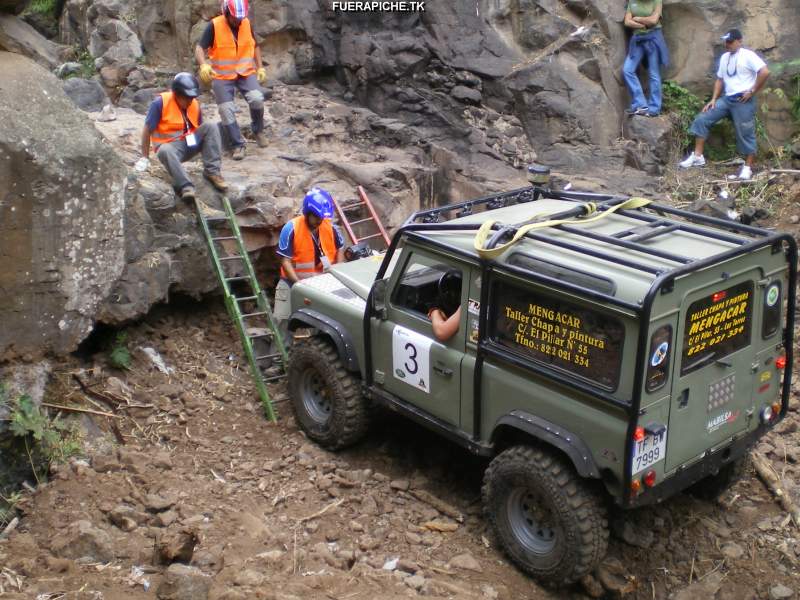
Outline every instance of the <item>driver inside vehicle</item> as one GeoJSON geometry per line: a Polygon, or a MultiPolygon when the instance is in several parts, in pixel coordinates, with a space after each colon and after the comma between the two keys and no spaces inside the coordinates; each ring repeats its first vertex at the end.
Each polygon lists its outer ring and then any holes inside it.
{"type": "Polygon", "coordinates": [[[433,332],[436,339],[443,342],[452,338],[458,332],[461,315],[461,298],[462,276],[460,271],[452,269],[444,273],[438,281],[438,295],[437,306],[432,307],[428,312],[428,316],[431,320],[433,332]]]}

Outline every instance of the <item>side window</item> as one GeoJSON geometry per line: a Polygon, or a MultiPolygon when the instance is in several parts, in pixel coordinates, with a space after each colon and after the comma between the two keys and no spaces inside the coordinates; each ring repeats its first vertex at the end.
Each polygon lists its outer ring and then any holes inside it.
{"type": "Polygon", "coordinates": [[[619,380],[625,331],[623,323],[614,316],[566,301],[558,297],[510,283],[499,281],[494,283],[492,290],[492,312],[490,316],[490,335],[493,340],[522,357],[577,376],[610,391],[616,390],[619,380]]]}
{"type": "Polygon", "coordinates": [[[426,318],[431,308],[440,308],[449,316],[460,306],[463,275],[461,269],[419,253],[413,253],[407,262],[392,295],[392,303],[397,307],[405,308],[426,318]]]}

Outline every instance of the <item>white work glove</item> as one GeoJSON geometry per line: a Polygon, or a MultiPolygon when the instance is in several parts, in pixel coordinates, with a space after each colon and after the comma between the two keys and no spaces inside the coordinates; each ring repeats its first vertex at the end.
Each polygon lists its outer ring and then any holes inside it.
{"type": "Polygon", "coordinates": [[[135,171],[142,173],[143,172],[147,171],[150,165],[150,162],[148,158],[142,157],[135,163],[134,167],[135,171]]]}

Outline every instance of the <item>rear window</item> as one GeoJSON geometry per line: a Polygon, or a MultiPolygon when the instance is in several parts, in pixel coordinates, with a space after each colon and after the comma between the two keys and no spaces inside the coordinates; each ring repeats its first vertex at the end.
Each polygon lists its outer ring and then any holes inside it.
{"type": "Polygon", "coordinates": [[[556,298],[536,291],[505,282],[497,282],[493,287],[491,336],[494,341],[525,358],[579,377],[610,391],[618,387],[624,338],[624,326],[620,320],[610,315],[556,298]]]}
{"type": "Polygon", "coordinates": [[[753,284],[751,280],[732,287],[714,292],[692,303],[686,314],[681,365],[681,375],[687,374],[746,346],[750,343],[753,299],[753,284]]]}

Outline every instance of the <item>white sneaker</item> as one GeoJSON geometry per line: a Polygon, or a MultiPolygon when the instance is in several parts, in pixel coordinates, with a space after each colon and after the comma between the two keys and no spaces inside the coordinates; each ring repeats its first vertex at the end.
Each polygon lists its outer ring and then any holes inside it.
{"type": "Polygon", "coordinates": [[[706,165],[706,161],[703,155],[697,155],[692,152],[687,158],[679,163],[679,167],[684,168],[689,168],[695,166],[701,167],[706,165]]]}
{"type": "Polygon", "coordinates": [[[750,180],[752,177],[752,169],[748,165],[744,165],[741,169],[738,175],[738,180],[750,180]]]}

